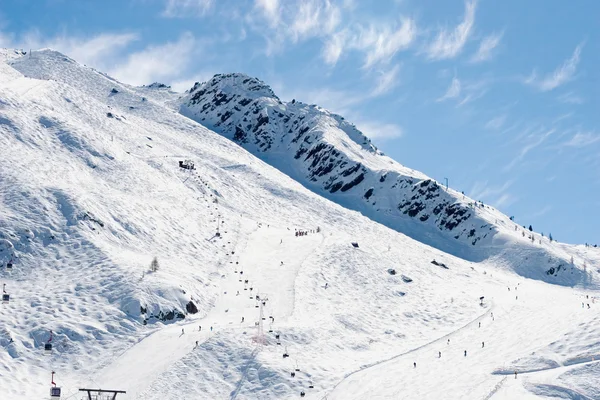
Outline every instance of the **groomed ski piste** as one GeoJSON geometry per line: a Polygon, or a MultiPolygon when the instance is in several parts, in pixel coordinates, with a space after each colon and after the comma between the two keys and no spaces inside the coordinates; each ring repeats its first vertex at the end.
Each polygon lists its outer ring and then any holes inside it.
{"type": "Polygon", "coordinates": [[[0,306],[0,399],[49,399],[52,370],[63,400],[83,398],[77,389],[87,387],[127,391],[119,399],[295,399],[381,399],[600,399],[600,321],[598,293],[600,250],[554,242],[536,233],[537,251],[531,251],[532,242],[499,211],[485,208],[488,220],[503,221],[498,242],[507,248],[480,262],[471,262],[429,246],[319,196],[234,143],[176,112],[179,95],[157,86],[130,87],[49,49],[26,54],[4,49],[0,69],[0,278],[10,298],[0,306]],[[543,270],[561,265],[561,274],[539,280],[539,272],[516,267],[533,261],[543,270]],[[148,270],[154,256],[160,264],[156,273],[148,270]],[[52,331],[52,351],[44,352],[52,331]]]}

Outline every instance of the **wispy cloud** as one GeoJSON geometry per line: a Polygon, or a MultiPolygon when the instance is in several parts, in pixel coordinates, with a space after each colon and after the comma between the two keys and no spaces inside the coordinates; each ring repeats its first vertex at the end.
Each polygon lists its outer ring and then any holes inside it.
{"type": "Polygon", "coordinates": [[[167,0],[162,15],[169,18],[181,18],[193,16],[204,16],[211,10],[214,4],[214,0],[167,0]]]}
{"type": "Polygon", "coordinates": [[[563,143],[563,146],[570,147],[579,148],[588,146],[600,141],[600,134],[593,132],[578,132],[571,137],[571,139],[563,143]]]}
{"type": "Polygon", "coordinates": [[[397,85],[398,81],[398,75],[401,67],[398,63],[388,71],[380,74],[377,80],[377,84],[373,91],[371,92],[371,96],[376,97],[385,94],[391,90],[397,85]]]}
{"type": "Polygon", "coordinates": [[[476,0],[467,0],[465,3],[465,13],[462,22],[453,28],[445,28],[441,30],[433,41],[427,46],[426,53],[429,59],[436,60],[455,58],[462,50],[472,32],[475,21],[476,0]]]}
{"type": "Polygon", "coordinates": [[[377,121],[363,120],[358,119],[356,123],[357,128],[361,131],[368,137],[372,139],[379,139],[380,141],[393,139],[403,136],[403,131],[401,127],[395,124],[383,123],[377,121]]]}
{"type": "Polygon", "coordinates": [[[328,1],[314,0],[305,0],[299,3],[293,14],[294,18],[291,22],[289,29],[294,41],[310,37],[326,35],[333,33],[341,21],[341,13],[338,7],[328,1]]]}
{"type": "Polygon", "coordinates": [[[357,24],[331,34],[326,40],[322,50],[322,57],[326,63],[332,65],[336,64],[341,54],[345,51],[355,50],[364,53],[364,59],[363,68],[369,69],[379,64],[383,64],[389,62],[398,52],[409,48],[413,43],[416,37],[417,31],[416,25],[413,19],[407,18],[402,18],[398,23],[386,23],[382,22],[375,24],[363,25],[357,24]]]}
{"type": "Polygon", "coordinates": [[[498,116],[491,119],[485,124],[485,128],[489,130],[500,130],[505,124],[507,117],[506,113],[498,116]]]}
{"type": "Polygon", "coordinates": [[[388,61],[399,51],[408,48],[413,42],[416,36],[417,30],[414,20],[407,18],[402,18],[397,26],[381,24],[373,24],[366,27],[359,27],[355,35],[350,42],[349,47],[360,50],[365,52],[365,57],[364,68],[369,68],[378,63],[388,61]]]}
{"type": "Polygon", "coordinates": [[[546,214],[552,210],[552,206],[546,205],[546,206],[539,210],[531,214],[528,218],[529,219],[539,218],[540,217],[546,214]]]}
{"type": "Polygon", "coordinates": [[[280,5],[279,0],[255,0],[255,8],[260,12],[262,12],[265,18],[269,23],[270,25],[274,27],[278,25],[280,21],[280,5]]]}
{"type": "Polygon", "coordinates": [[[557,97],[558,101],[568,104],[580,105],[585,103],[585,99],[582,97],[571,91],[563,94],[557,97]]]}
{"type": "Polygon", "coordinates": [[[490,35],[483,38],[477,51],[471,58],[470,62],[477,63],[490,60],[494,55],[494,51],[500,43],[503,36],[503,32],[490,35]]]}
{"type": "Polygon", "coordinates": [[[503,172],[507,172],[512,169],[523,160],[528,153],[539,146],[547,140],[552,134],[557,131],[554,129],[541,129],[525,136],[525,140],[527,143],[523,144],[519,151],[517,156],[513,158],[513,160],[503,168],[503,172]]]}
{"type": "Polygon", "coordinates": [[[324,38],[325,43],[322,53],[324,60],[330,64],[335,64],[340,56],[344,47],[344,35],[337,35],[336,31],[342,20],[342,12],[340,6],[329,0],[254,0],[254,5],[246,14],[243,20],[251,30],[260,34],[265,40],[267,44],[264,51],[268,57],[286,50],[286,42],[295,44],[313,38],[324,38]]]}
{"type": "Polygon", "coordinates": [[[529,77],[525,79],[525,83],[536,87],[542,91],[550,91],[572,80],[576,72],[579,62],[584,43],[580,43],[575,49],[571,57],[564,61],[563,64],[558,67],[551,73],[540,79],[537,75],[537,72],[534,70],[529,77]]]}
{"type": "Polygon", "coordinates": [[[113,76],[127,83],[136,85],[147,84],[159,80],[167,81],[179,78],[182,72],[191,60],[197,42],[192,34],[186,32],[175,42],[170,42],[156,46],[150,46],[143,50],[129,55],[124,63],[118,65],[108,71],[113,76]]]}
{"type": "Polygon", "coordinates": [[[444,95],[437,99],[436,101],[438,102],[442,102],[450,99],[454,99],[459,97],[461,93],[461,84],[460,80],[456,77],[454,77],[451,82],[444,95]]]}
{"type": "Polygon", "coordinates": [[[50,37],[43,35],[39,32],[34,30],[27,33],[21,38],[17,39],[13,36],[10,37],[10,42],[4,43],[8,47],[12,47],[28,49],[50,48],[67,55],[81,63],[93,66],[99,69],[104,69],[110,65],[116,60],[119,53],[133,42],[140,38],[136,33],[103,33],[89,37],[70,36],[65,33],[58,36],[50,37]]]}
{"type": "Polygon", "coordinates": [[[509,206],[509,205],[514,203],[518,199],[508,191],[514,182],[513,180],[509,180],[500,185],[491,185],[486,181],[479,181],[475,182],[469,193],[470,193],[470,197],[476,200],[480,200],[491,204],[497,208],[509,206]]]}
{"type": "Polygon", "coordinates": [[[323,46],[321,54],[323,59],[325,63],[331,65],[335,65],[338,61],[343,51],[345,45],[346,37],[347,36],[346,31],[342,31],[336,33],[332,35],[328,38],[323,46]]]}

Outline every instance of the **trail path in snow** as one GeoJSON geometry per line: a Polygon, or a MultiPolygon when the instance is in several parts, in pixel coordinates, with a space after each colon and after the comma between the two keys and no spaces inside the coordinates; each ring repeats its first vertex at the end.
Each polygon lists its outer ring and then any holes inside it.
{"type": "Polygon", "coordinates": [[[540,283],[532,281],[523,281],[516,291],[500,287],[492,294],[495,304],[494,319],[489,316],[482,321],[481,328],[478,324],[472,324],[449,335],[450,341],[437,341],[388,361],[380,363],[348,376],[327,396],[327,400],[344,399],[386,399],[391,398],[414,399],[437,398],[493,398],[504,389],[512,378],[501,374],[491,374],[497,370],[508,370],[507,364],[513,360],[520,358],[556,339],[574,323],[591,318],[592,313],[580,312],[579,303],[572,295],[572,290],[563,287],[551,292],[544,291],[540,283]],[[540,312],[541,308],[551,308],[554,312],[554,318],[548,318],[547,314],[540,312]],[[413,362],[417,362],[417,367],[413,368],[413,362]]]}
{"type": "Polygon", "coordinates": [[[249,233],[248,243],[232,243],[231,263],[226,264],[220,290],[220,295],[213,308],[204,318],[167,326],[154,332],[137,343],[100,372],[94,380],[104,387],[117,387],[127,391],[123,399],[135,399],[159,375],[168,370],[170,366],[195,349],[196,341],[200,344],[224,330],[251,335],[255,334],[255,323],[259,318],[259,309],[254,306],[259,302],[250,298],[257,295],[269,297],[264,310],[266,332],[270,316],[275,317],[275,325],[285,320],[294,310],[294,301],[293,297],[295,277],[303,262],[323,241],[322,235],[314,234],[299,238],[294,237],[294,231],[286,228],[268,227],[264,225],[258,227],[256,222],[246,221],[241,229],[249,233]],[[248,284],[244,283],[247,278],[248,284]]]}

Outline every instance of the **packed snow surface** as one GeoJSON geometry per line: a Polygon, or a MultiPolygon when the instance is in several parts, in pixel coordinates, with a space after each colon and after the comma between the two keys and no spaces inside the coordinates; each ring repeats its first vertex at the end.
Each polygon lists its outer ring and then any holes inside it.
{"type": "MultiPolygon", "coordinates": [[[[188,102],[203,87],[201,83],[181,98],[164,85],[130,87],[50,49],[25,55],[4,49],[0,70],[0,277],[9,299],[0,306],[0,398],[11,400],[49,398],[51,371],[64,399],[79,399],[82,387],[125,390],[119,399],[293,399],[303,396],[308,399],[600,399],[598,272],[600,256],[598,249],[557,243],[521,227],[496,210],[480,205],[397,163],[387,169],[406,185],[399,194],[385,187],[376,201],[403,201],[410,192],[424,209],[452,210],[445,224],[465,209],[474,217],[459,223],[479,224],[494,234],[472,245],[468,230],[456,240],[447,228],[435,237],[436,223],[413,222],[410,215],[366,208],[363,196],[326,194],[322,182],[306,182],[302,165],[289,162],[300,149],[277,146],[277,153],[258,158],[211,123],[218,134],[187,117],[202,121],[188,102]],[[148,271],[154,256],[158,261],[158,271],[148,271]]],[[[306,114],[315,139],[324,138],[340,158],[364,158],[357,170],[375,179],[382,156],[363,135],[334,114],[296,102],[285,110],[306,114]]],[[[236,76],[226,82],[215,77],[219,90],[276,107],[283,105],[267,85],[236,76]]]]}

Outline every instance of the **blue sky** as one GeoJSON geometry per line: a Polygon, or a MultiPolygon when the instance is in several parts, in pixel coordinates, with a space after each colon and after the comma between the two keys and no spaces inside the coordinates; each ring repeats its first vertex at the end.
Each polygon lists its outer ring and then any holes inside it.
{"type": "Polygon", "coordinates": [[[294,98],[329,108],[357,124],[387,154],[403,164],[422,171],[441,182],[447,177],[451,186],[516,217],[516,221],[569,243],[600,243],[600,2],[593,0],[570,2],[559,0],[466,0],[171,0],[2,0],[0,7],[0,47],[34,48],[51,47],[128,83],[142,84],[160,81],[182,91],[218,72],[243,72],[266,81],[284,101],[294,98]]]}

